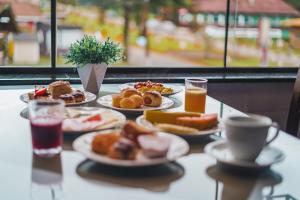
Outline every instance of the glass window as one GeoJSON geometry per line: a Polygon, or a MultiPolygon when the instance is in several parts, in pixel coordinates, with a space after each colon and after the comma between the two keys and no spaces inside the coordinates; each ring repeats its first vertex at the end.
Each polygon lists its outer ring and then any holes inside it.
{"type": "MultiPolygon", "coordinates": [[[[179,67],[192,67],[223,66],[224,30],[226,6],[222,7],[221,14],[212,14],[202,8],[202,1],[176,0],[159,1],[153,0],[138,0],[118,1],[104,0],[100,1],[96,0],[82,0],[78,1],[60,0],[57,7],[58,25],[57,37],[58,41],[58,66],[72,66],[65,63],[63,56],[68,49],[70,43],[80,38],[85,34],[94,35],[101,41],[108,37],[120,43],[127,51],[126,60],[115,65],[116,66],[179,67]],[[223,26],[218,28],[218,22],[223,26]],[[129,26],[124,26],[127,22],[129,26]]],[[[207,5],[210,1],[203,1],[207,5]]]]}
{"type": "Polygon", "coordinates": [[[228,53],[227,66],[234,67],[299,67],[300,63],[300,39],[299,35],[300,29],[300,1],[286,0],[271,0],[267,1],[251,0],[231,0],[231,15],[236,17],[230,19],[230,24],[228,46],[228,53]],[[276,4],[276,6],[270,6],[270,4],[276,4]],[[248,24],[247,27],[243,25],[248,24]]]}
{"type": "Polygon", "coordinates": [[[50,67],[50,52],[48,46],[50,37],[47,39],[47,32],[50,28],[50,1],[28,0],[19,1],[19,0],[4,0],[0,2],[0,66],[39,66],[50,67]]]}

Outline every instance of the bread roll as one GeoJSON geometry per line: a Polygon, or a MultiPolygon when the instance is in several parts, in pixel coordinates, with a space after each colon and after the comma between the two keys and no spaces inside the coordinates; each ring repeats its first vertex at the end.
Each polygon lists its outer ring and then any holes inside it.
{"type": "Polygon", "coordinates": [[[99,134],[94,137],[92,141],[92,150],[97,153],[102,154],[107,154],[110,146],[114,143],[119,140],[120,136],[120,134],[118,133],[109,133],[105,134],[99,134]]]}
{"type": "Polygon", "coordinates": [[[137,95],[142,96],[140,92],[138,90],[130,88],[122,90],[121,95],[122,98],[127,98],[133,95],[137,95]]]}
{"type": "Polygon", "coordinates": [[[144,105],[152,107],[159,107],[162,103],[162,97],[160,93],[155,91],[149,91],[144,93],[143,98],[144,105]]]}
{"type": "Polygon", "coordinates": [[[143,98],[140,96],[135,94],[135,95],[130,96],[129,98],[134,102],[135,106],[135,108],[140,108],[143,104],[143,98]]]}
{"type": "Polygon", "coordinates": [[[120,94],[113,94],[112,97],[112,106],[120,108],[121,107],[120,104],[121,99],[122,99],[120,94]]]}
{"type": "Polygon", "coordinates": [[[122,98],[120,101],[120,106],[121,108],[130,109],[134,109],[136,106],[133,100],[129,98],[122,98]]]}

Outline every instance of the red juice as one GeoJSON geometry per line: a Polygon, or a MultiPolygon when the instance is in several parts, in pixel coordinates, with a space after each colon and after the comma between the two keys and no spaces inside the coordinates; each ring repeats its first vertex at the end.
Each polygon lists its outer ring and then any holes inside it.
{"type": "Polygon", "coordinates": [[[48,149],[60,147],[62,143],[62,139],[63,135],[62,130],[62,120],[58,118],[50,117],[38,117],[30,120],[31,128],[32,140],[32,144],[34,149],[48,149]]]}

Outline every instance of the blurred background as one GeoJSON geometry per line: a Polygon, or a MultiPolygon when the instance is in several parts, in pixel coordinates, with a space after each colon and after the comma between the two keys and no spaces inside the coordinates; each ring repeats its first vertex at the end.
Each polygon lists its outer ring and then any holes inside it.
{"type": "MultiPolygon", "coordinates": [[[[68,66],[63,57],[71,43],[79,39],[85,34],[93,35],[101,41],[108,37],[120,43],[125,49],[126,59],[115,66],[180,67],[224,67],[223,59],[225,39],[225,28],[227,0],[57,0],[57,66],[62,67],[68,66]]],[[[299,67],[300,61],[300,0],[231,0],[230,7],[227,67],[299,67]]],[[[50,67],[51,38],[50,31],[50,0],[0,0],[0,66],[41,66],[50,67]]]]}

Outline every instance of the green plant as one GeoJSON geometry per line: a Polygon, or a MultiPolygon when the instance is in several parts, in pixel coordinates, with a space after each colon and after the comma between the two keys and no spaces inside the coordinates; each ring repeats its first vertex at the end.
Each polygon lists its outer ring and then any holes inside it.
{"type": "Polygon", "coordinates": [[[85,35],[81,40],[77,40],[76,42],[72,43],[69,49],[69,52],[64,56],[67,61],[67,63],[71,63],[77,66],[81,67],[87,64],[98,64],[103,63],[108,64],[112,64],[122,59],[123,57],[123,48],[121,48],[119,44],[114,42],[109,38],[104,41],[105,42],[100,42],[93,36],[89,36],[85,35]]]}

